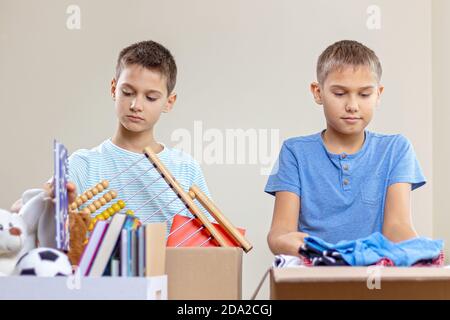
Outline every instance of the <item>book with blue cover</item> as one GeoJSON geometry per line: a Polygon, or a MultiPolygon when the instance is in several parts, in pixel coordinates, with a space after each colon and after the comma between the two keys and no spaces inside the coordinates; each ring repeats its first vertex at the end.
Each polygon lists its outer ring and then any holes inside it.
{"type": "Polygon", "coordinates": [[[69,228],[68,201],[67,187],[68,175],[68,152],[64,145],[54,140],[54,148],[53,152],[54,164],[54,179],[53,179],[55,194],[55,203],[56,245],[57,249],[67,252],[69,249],[69,235],[70,237],[69,228]]]}

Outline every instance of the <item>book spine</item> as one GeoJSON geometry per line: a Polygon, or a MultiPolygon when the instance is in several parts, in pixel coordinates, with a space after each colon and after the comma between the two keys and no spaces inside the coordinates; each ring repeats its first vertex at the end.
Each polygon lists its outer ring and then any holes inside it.
{"type": "Polygon", "coordinates": [[[120,275],[122,277],[127,277],[128,275],[128,267],[127,263],[128,259],[128,254],[127,256],[128,250],[127,231],[128,230],[124,229],[121,232],[121,238],[120,259],[120,268],[121,266],[120,275]]]}
{"type": "Polygon", "coordinates": [[[131,256],[132,260],[132,275],[133,277],[137,276],[137,245],[138,243],[137,238],[137,234],[136,230],[132,230],[132,252],[131,256]]]}
{"type": "Polygon", "coordinates": [[[132,259],[131,255],[132,251],[132,230],[127,230],[127,270],[127,276],[130,277],[132,276],[132,259]]]}
{"type": "Polygon", "coordinates": [[[138,276],[140,277],[144,277],[145,273],[145,236],[144,229],[145,228],[141,227],[138,230],[138,262],[139,260],[138,267],[138,276]]]}
{"type": "Polygon", "coordinates": [[[119,275],[119,260],[117,258],[113,258],[111,261],[110,272],[111,276],[116,277],[120,276],[119,275]]]}

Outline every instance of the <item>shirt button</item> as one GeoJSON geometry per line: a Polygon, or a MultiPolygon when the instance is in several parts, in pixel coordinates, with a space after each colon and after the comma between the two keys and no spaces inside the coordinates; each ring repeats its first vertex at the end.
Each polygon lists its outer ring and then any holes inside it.
{"type": "Polygon", "coordinates": [[[350,183],[348,179],[344,179],[343,181],[344,185],[348,185],[350,183]]]}
{"type": "Polygon", "coordinates": [[[349,168],[349,165],[348,164],[344,164],[343,167],[343,168],[346,172],[349,168]]]}
{"type": "Polygon", "coordinates": [[[348,156],[346,154],[342,154],[341,157],[343,159],[344,159],[348,156]]]}

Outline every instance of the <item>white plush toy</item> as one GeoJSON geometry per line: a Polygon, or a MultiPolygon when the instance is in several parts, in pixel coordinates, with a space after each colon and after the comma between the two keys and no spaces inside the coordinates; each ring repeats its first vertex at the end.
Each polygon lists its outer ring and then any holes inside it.
{"type": "Polygon", "coordinates": [[[0,275],[8,275],[12,273],[16,264],[20,257],[32,249],[37,247],[38,242],[40,246],[55,247],[55,232],[48,228],[48,226],[54,225],[53,201],[43,189],[32,189],[26,191],[22,197],[22,205],[19,213],[12,213],[8,211],[0,209],[0,275]]]}

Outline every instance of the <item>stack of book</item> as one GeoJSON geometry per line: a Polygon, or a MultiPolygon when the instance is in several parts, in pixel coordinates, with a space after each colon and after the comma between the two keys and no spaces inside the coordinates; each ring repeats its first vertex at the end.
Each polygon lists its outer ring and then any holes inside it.
{"type": "Polygon", "coordinates": [[[90,236],[89,241],[82,255],[77,272],[82,276],[92,276],[96,277],[103,276],[142,277],[146,277],[165,274],[165,270],[166,223],[154,223],[141,226],[137,218],[129,215],[121,214],[115,214],[110,222],[104,221],[98,221],[90,236]]]}

